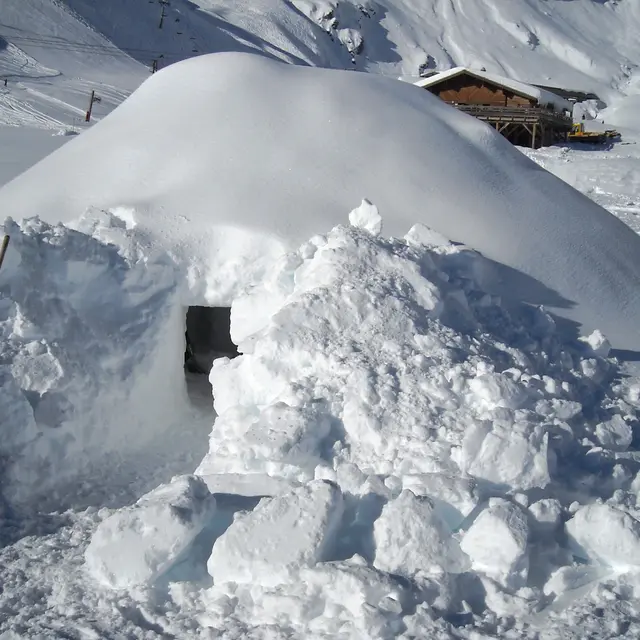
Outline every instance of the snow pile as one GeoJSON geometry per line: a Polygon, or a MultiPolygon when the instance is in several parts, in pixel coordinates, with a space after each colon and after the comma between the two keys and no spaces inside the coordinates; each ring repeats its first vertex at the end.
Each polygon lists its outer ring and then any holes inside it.
{"type": "Polygon", "coordinates": [[[91,208],[106,211],[127,226],[134,227],[147,253],[170,254],[190,278],[193,297],[209,304],[228,304],[245,286],[261,279],[274,260],[312,236],[342,222],[341,212],[350,210],[366,196],[385,214],[386,232],[400,236],[419,221],[450,239],[465,243],[500,264],[487,263],[482,286],[491,293],[518,298],[526,290],[529,302],[582,325],[584,334],[598,328],[608,335],[615,349],[640,349],[636,319],[640,311],[640,238],[598,206],[528,160],[488,126],[445,105],[428,92],[398,81],[363,74],[295,67],[244,54],[218,54],[178,63],[153,76],[112,115],[0,190],[0,205],[16,217],[41,216],[52,223],[73,221],[91,208]]]}
{"type": "MultiPolygon", "coordinates": [[[[630,470],[618,463],[608,479],[592,473],[594,455],[615,461],[619,450],[596,440],[605,416],[633,423],[638,407],[638,380],[617,381],[617,364],[597,354],[602,335],[571,346],[560,340],[553,321],[541,308],[504,307],[473,280],[485,259],[464,247],[415,241],[433,234],[417,226],[402,240],[377,237],[380,221],[376,208],[365,201],[349,218],[359,227],[337,227],[325,236],[316,236],[280,261],[268,279],[236,300],[232,308],[232,334],[244,356],[215,361],[211,374],[217,417],[211,436],[210,451],[196,471],[212,486],[244,476],[260,487],[275,478],[290,483],[247,515],[241,515],[215,543],[208,565],[215,584],[195,597],[176,587],[172,592],[177,607],[192,606],[206,610],[203,625],[219,631],[239,623],[253,629],[269,623],[292,629],[296,636],[341,631],[351,637],[390,637],[421,624],[436,630],[444,619],[531,614],[545,606],[547,595],[585,583],[565,573],[574,566],[569,548],[562,551],[563,521],[590,553],[578,555],[612,567],[615,553],[596,552],[602,525],[578,513],[565,496],[580,493],[586,504],[601,492],[617,490],[616,499],[635,500],[630,470]],[[420,605],[414,614],[407,609],[407,587],[420,605]],[[336,498],[339,490],[321,479],[337,484],[343,494],[344,512],[336,498]],[[342,580],[357,597],[343,595],[342,580]],[[529,496],[551,495],[531,504],[529,496]],[[478,597],[478,583],[486,593],[486,601],[478,597]],[[378,596],[363,595],[374,587],[378,596]]],[[[616,521],[626,550],[633,550],[637,534],[632,516],[620,516],[616,521]]],[[[248,485],[238,482],[235,491],[241,494],[248,485]]]]}
{"type": "Polygon", "coordinates": [[[34,507],[34,496],[50,507],[123,504],[177,473],[196,472],[159,487],[121,511],[91,510],[62,517],[45,543],[29,536],[1,552],[0,631],[45,638],[64,624],[68,635],[247,637],[452,637],[466,624],[474,633],[535,635],[535,613],[563,607],[601,576],[636,571],[640,517],[637,435],[640,383],[610,358],[610,347],[637,347],[639,239],[607,213],[524,158],[491,130],[412,86],[354,74],[291,68],[244,56],[219,56],[186,63],[156,76],[113,115],[0,192],[0,201],[14,212],[68,220],[55,226],[35,218],[3,225],[13,238],[0,278],[0,410],[3,417],[3,539],[21,537],[18,507],[34,507]],[[216,415],[207,453],[198,428],[212,425],[188,403],[183,367],[186,306],[231,304],[231,336],[242,356],[217,360],[210,372],[216,415]],[[582,340],[567,339],[566,316],[584,322],[582,340]]]}
{"type": "MultiPolygon", "coordinates": [[[[487,261],[468,249],[446,245],[427,250],[413,241],[382,241],[367,231],[338,228],[326,236],[317,236],[277,264],[269,279],[236,300],[232,308],[232,336],[244,357],[216,361],[210,374],[218,417],[212,437],[210,454],[200,463],[199,474],[264,474],[301,482],[324,476],[357,493],[369,492],[367,474],[402,474],[414,489],[422,485],[413,478],[424,474],[465,475],[516,491],[547,487],[555,466],[549,439],[562,443],[563,430],[575,421],[578,434],[609,448],[612,441],[602,437],[604,418],[625,424],[629,419],[622,404],[615,414],[593,412],[589,392],[610,379],[615,368],[585,345],[573,354],[557,339],[554,321],[544,310],[520,307],[513,320],[498,299],[484,292],[473,277],[487,261]],[[584,422],[585,407],[589,407],[590,421],[584,422]]],[[[369,230],[378,213],[366,203],[350,216],[369,230]]],[[[425,489],[438,489],[438,482],[423,482],[425,489]]],[[[620,439],[613,448],[626,448],[620,439]]],[[[409,238],[421,236],[414,228],[409,238]]]]}
{"type": "MultiPolygon", "coordinates": [[[[613,421],[634,427],[640,405],[640,381],[620,377],[617,362],[602,356],[603,335],[567,344],[544,309],[502,300],[484,291],[476,277],[486,269],[485,257],[417,224],[402,240],[380,236],[383,221],[375,205],[365,200],[348,218],[357,226],[339,226],[282,257],[264,277],[232,302],[232,336],[242,356],[216,360],[211,373],[217,414],[208,452],[194,476],[176,478],[120,511],[78,514],[73,525],[52,534],[47,544],[62,550],[54,566],[31,549],[32,537],[11,548],[41,559],[17,573],[11,561],[6,568],[8,590],[0,596],[2,611],[15,611],[0,628],[33,636],[47,628],[51,613],[43,612],[28,620],[18,611],[34,592],[47,592],[55,611],[73,611],[69,628],[83,630],[98,610],[112,632],[137,637],[152,629],[167,636],[192,637],[232,634],[259,639],[265,628],[285,630],[289,637],[429,637],[453,637],[459,624],[497,633],[514,624],[524,633],[534,613],[590,584],[600,572],[625,571],[637,556],[636,477],[633,442],[600,442],[601,425],[613,421]],[[614,542],[602,536],[607,523],[616,529],[614,542]]],[[[95,273],[104,279],[100,260],[118,250],[96,238],[129,239],[134,252],[136,233],[102,222],[90,236],[32,221],[11,229],[19,247],[34,245],[31,262],[67,275],[80,247],[92,247],[95,273]]],[[[87,280],[70,278],[64,291],[50,288],[60,301],[86,297],[87,280]]],[[[157,355],[168,345],[164,324],[146,321],[157,342],[142,345],[157,355]]],[[[3,381],[11,394],[7,407],[17,405],[24,380],[12,374],[3,381]]],[[[126,284],[137,261],[112,269],[126,284]]],[[[17,247],[9,258],[10,285],[16,284],[17,247]]],[[[164,305],[182,308],[180,299],[158,294],[164,305]]],[[[77,327],[82,328],[82,306],[76,303],[77,327]]],[[[14,414],[30,419],[26,404],[14,414]]],[[[21,327],[11,306],[12,328],[21,327]]]]}

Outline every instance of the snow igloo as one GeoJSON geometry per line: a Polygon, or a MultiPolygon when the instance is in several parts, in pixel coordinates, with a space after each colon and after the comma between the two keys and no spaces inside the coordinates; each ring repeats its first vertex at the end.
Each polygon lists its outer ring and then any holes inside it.
{"type": "MultiPolygon", "coordinates": [[[[205,378],[216,356],[230,357],[253,348],[252,336],[282,306],[286,289],[295,285],[299,247],[314,247],[318,236],[343,223],[365,198],[376,205],[384,221],[384,236],[403,237],[417,222],[484,255],[486,260],[461,263],[489,294],[539,307],[568,323],[575,335],[601,328],[620,353],[640,350],[636,319],[640,312],[640,238],[603,209],[526,158],[485,124],[460,113],[415,86],[367,74],[297,67],[246,54],[214,54],[171,65],[149,79],[113,113],[0,190],[0,206],[22,222],[7,220],[3,226],[13,239],[0,276],[0,320],[3,332],[2,405],[8,426],[1,448],[7,464],[2,489],[11,504],[28,504],[34,496],[50,507],[126,501],[177,473],[195,469],[203,456],[213,420],[211,390],[200,386],[201,407],[189,397],[185,373],[205,378]],[[237,299],[257,286],[261,302],[244,311],[237,299]]],[[[225,406],[225,397],[216,397],[216,410],[225,406]]]]}

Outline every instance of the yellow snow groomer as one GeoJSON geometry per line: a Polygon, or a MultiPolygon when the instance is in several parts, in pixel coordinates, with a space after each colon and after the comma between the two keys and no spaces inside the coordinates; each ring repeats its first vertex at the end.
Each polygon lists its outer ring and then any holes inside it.
{"type": "Polygon", "coordinates": [[[595,144],[601,144],[620,139],[620,133],[614,130],[607,130],[603,132],[593,131],[585,131],[584,123],[576,123],[572,125],[572,129],[568,136],[568,141],[595,144]]]}

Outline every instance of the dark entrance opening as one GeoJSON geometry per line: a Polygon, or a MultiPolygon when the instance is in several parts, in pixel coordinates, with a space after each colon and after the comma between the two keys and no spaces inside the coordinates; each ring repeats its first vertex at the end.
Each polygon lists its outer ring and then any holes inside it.
{"type": "Polygon", "coordinates": [[[222,357],[232,358],[239,355],[236,345],[232,342],[230,334],[230,307],[208,307],[194,306],[188,308],[186,319],[186,331],[185,368],[188,373],[208,375],[215,359],[222,357]]]}

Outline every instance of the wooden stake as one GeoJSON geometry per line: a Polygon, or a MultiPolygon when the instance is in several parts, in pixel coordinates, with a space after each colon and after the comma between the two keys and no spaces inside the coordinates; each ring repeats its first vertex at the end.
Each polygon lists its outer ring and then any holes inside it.
{"type": "Polygon", "coordinates": [[[97,102],[101,102],[101,98],[95,95],[95,91],[93,90],[92,90],[90,98],[90,102],[88,110],[85,117],[85,122],[89,122],[91,118],[93,104],[97,102]]]}
{"type": "Polygon", "coordinates": [[[0,245],[0,267],[1,269],[2,265],[9,243],[10,239],[10,235],[5,235],[2,242],[2,245],[0,245]]]}

